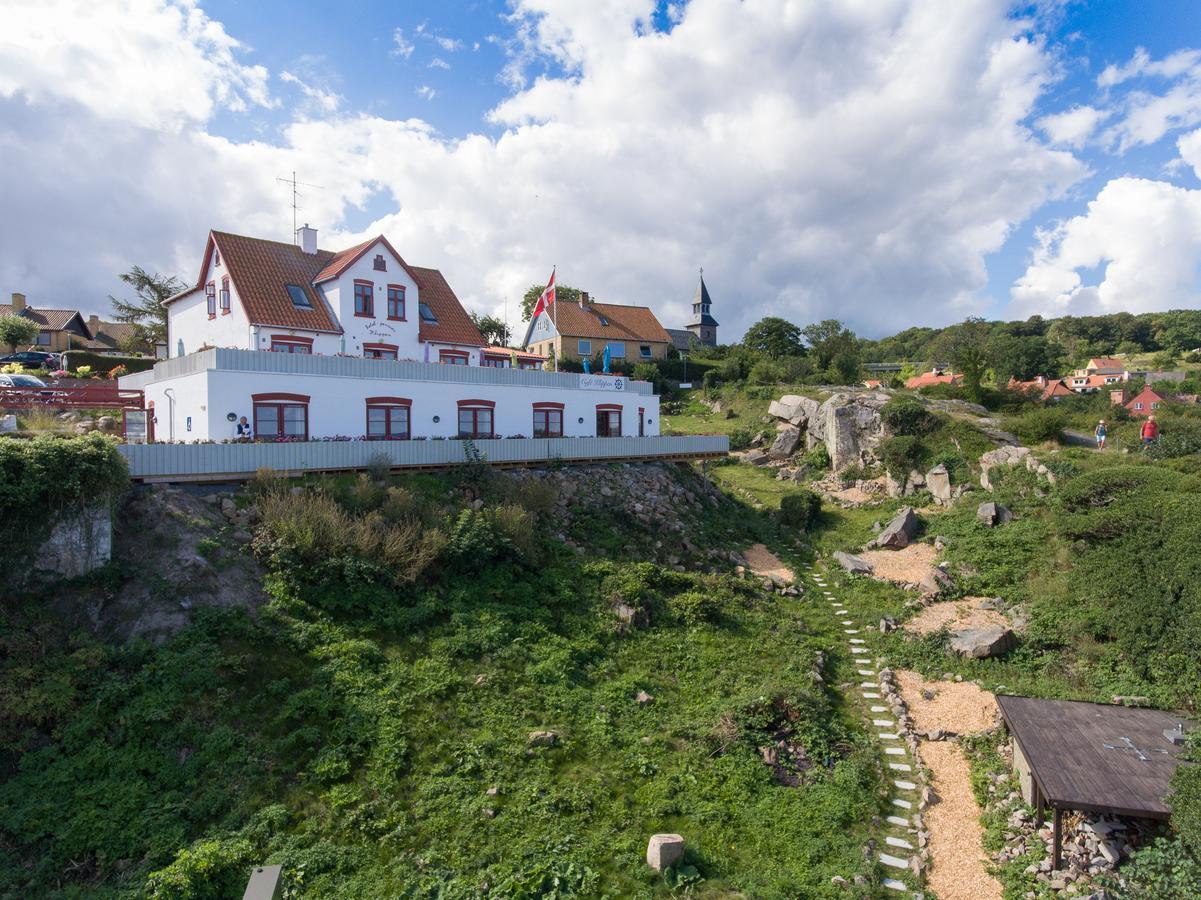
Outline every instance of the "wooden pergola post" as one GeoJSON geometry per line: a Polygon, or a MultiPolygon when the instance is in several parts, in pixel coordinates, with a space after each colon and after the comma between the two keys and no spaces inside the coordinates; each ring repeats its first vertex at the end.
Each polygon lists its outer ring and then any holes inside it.
{"type": "Polygon", "coordinates": [[[1061,864],[1062,836],[1062,810],[1057,807],[1053,807],[1053,852],[1052,871],[1059,871],[1061,864]]]}

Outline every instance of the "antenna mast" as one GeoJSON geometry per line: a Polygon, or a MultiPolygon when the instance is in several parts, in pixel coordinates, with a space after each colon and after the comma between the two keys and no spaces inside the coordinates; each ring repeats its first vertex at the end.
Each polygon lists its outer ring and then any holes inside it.
{"type": "Polygon", "coordinates": [[[290,178],[281,177],[277,177],[276,182],[291,186],[292,198],[291,208],[292,210],[292,231],[293,243],[296,243],[298,199],[301,196],[298,191],[298,186],[304,186],[319,189],[325,189],[321,186],[297,181],[296,173],[294,170],[290,178]]]}

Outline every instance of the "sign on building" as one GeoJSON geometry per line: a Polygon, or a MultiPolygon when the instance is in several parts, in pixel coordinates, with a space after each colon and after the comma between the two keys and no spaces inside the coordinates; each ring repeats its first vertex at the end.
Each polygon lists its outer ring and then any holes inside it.
{"type": "Polygon", "coordinates": [[[611,391],[624,391],[626,379],[622,376],[612,376],[600,374],[580,374],[579,389],[588,390],[611,391]]]}

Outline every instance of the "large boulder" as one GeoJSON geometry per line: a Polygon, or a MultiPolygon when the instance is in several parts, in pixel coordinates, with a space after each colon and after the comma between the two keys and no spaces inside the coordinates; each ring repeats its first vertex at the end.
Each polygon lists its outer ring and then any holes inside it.
{"type": "Polygon", "coordinates": [[[789,426],[780,431],[767,453],[770,458],[779,460],[786,459],[794,454],[801,442],[801,433],[799,429],[793,426],[789,426]]]}
{"type": "Polygon", "coordinates": [[[925,475],[926,486],[937,503],[942,504],[948,504],[953,500],[953,493],[949,473],[944,464],[939,464],[928,471],[925,475]]]}
{"type": "Polygon", "coordinates": [[[666,869],[680,861],[684,855],[685,845],[684,837],[677,834],[655,834],[649,839],[646,857],[647,863],[652,868],[658,871],[666,869]]]}
{"type": "Polygon", "coordinates": [[[770,461],[769,455],[761,450],[753,449],[746,452],[743,457],[744,461],[749,464],[759,466],[766,466],[770,461]]]}
{"type": "Polygon", "coordinates": [[[854,463],[862,463],[874,455],[885,432],[878,411],[889,401],[889,395],[879,391],[863,392],[840,391],[834,394],[821,404],[808,423],[807,444],[810,448],[819,442],[824,442],[831,459],[832,468],[836,471],[854,463]]]}
{"type": "Polygon", "coordinates": [[[955,591],[955,584],[944,568],[934,566],[921,580],[918,586],[923,595],[927,597],[936,597],[955,591]]]}
{"type": "Polygon", "coordinates": [[[907,506],[898,511],[894,517],[884,529],[876,541],[878,547],[890,549],[903,549],[917,536],[919,525],[918,519],[912,507],[907,506]]]}
{"type": "Polygon", "coordinates": [[[841,551],[837,551],[833,555],[834,560],[848,573],[855,574],[871,575],[874,571],[872,566],[867,562],[861,558],[841,551]]]}
{"type": "Polygon", "coordinates": [[[990,501],[979,505],[977,512],[977,518],[979,522],[987,527],[993,527],[1006,524],[1012,520],[1013,516],[1010,510],[1003,505],[990,501]]]}
{"type": "Polygon", "coordinates": [[[1015,644],[1013,631],[1005,626],[995,625],[978,628],[961,629],[951,633],[951,651],[968,658],[979,659],[1002,655],[1012,649],[1015,644]]]}
{"type": "Polygon", "coordinates": [[[992,486],[989,479],[989,470],[998,465],[1013,465],[1024,462],[1026,458],[1030,456],[1029,448],[1018,446],[1003,446],[986,452],[980,458],[979,462],[981,469],[980,482],[982,487],[990,490],[992,486]]]}
{"type": "Polygon", "coordinates": [[[803,427],[819,408],[819,404],[816,400],[798,395],[784,395],[778,400],[773,400],[769,406],[769,415],[785,421],[794,426],[803,427]]]}

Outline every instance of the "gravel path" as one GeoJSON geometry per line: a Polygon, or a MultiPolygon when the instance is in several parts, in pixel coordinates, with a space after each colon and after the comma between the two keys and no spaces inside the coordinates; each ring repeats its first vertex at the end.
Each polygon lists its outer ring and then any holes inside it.
{"type": "Polygon", "coordinates": [[[869,550],[856,555],[872,565],[874,577],[902,584],[915,584],[921,581],[934,566],[937,561],[939,554],[932,545],[923,543],[914,543],[900,550],[869,550]]]}
{"type": "Polygon", "coordinates": [[[1002,613],[992,609],[981,609],[978,604],[984,598],[974,597],[966,597],[958,601],[933,603],[903,624],[902,629],[908,632],[921,635],[934,633],[945,627],[950,629],[975,628],[997,625],[1008,626],[1008,621],[1002,613]]]}
{"type": "Polygon", "coordinates": [[[744,553],[748,566],[754,574],[763,577],[776,577],[791,581],[795,579],[794,572],[763,544],[755,544],[744,553]]]}
{"type": "MultiPolygon", "coordinates": [[[[971,790],[969,765],[958,742],[949,740],[937,741],[921,740],[917,746],[921,761],[930,770],[930,785],[938,801],[927,807],[925,821],[929,834],[930,869],[926,882],[940,900],[1001,900],[1002,886],[986,869],[987,860],[982,842],[981,811],[971,790]]],[[[978,733],[994,726],[997,705],[992,694],[971,683],[947,681],[927,682],[917,672],[897,671],[896,678],[918,733],[941,729],[958,734],[978,733]]]]}

